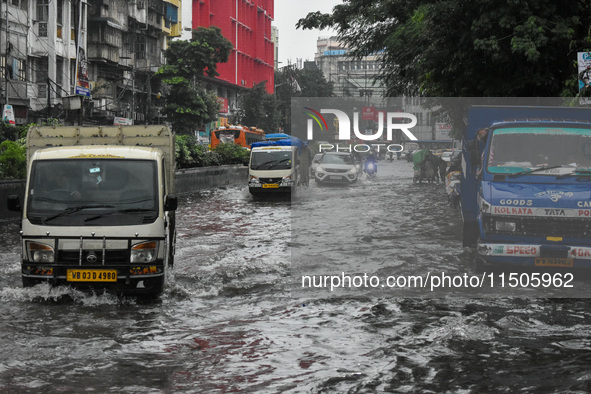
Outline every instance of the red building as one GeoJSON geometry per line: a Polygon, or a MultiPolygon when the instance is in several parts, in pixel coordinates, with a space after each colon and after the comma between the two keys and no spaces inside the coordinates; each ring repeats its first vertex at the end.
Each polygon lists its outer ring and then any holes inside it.
{"type": "Polygon", "coordinates": [[[265,81],[267,90],[271,95],[274,91],[274,45],[271,39],[271,24],[274,13],[274,0],[192,0],[192,28],[216,26],[220,28],[222,33],[234,46],[228,62],[218,65],[218,78],[236,85],[251,88],[256,84],[265,81]]]}

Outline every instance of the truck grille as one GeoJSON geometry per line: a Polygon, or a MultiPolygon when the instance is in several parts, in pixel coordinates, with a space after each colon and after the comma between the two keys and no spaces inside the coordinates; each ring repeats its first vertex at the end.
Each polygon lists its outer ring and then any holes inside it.
{"type": "Polygon", "coordinates": [[[493,216],[487,215],[484,219],[484,223],[485,231],[490,234],[529,236],[539,236],[543,237],[550,236],[577,238],[583,238],[591,236],[591,220],[584,218],[536,218],[530,217],[526,218],[511,216],[493,216]],[[513,222],[517,225],[515,231],[500,231],[496,230],[496,221],[513,222]]]}
{"type": "MultiPolygon", "coordinates": [[[[102,250],[82,250],[82,259],[80,260],[80,250],[60,250],[58,252],[57,261],[61,263],[76,265],[82,262],[82,265],[98,265],[102,264],[103,258],[103,254],[102,250]]],[[[129,252],[126,250],[106,250],[105,261],[109,263],[127,263],[130,261],[129,252]]]]}

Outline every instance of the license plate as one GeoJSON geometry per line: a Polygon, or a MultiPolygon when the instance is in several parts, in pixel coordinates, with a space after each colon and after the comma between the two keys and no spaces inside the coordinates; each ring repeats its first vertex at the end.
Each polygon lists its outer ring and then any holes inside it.
{"type": "Polygon", "coordinates": [[[262,187],[265,188],[277,188],[280,186],[277,184],[263,184],[262,187]]]}
{"type": "Polygon", "coordinates": [[[329,176],[329,179],[335,180],[339,180],[343,178],[340,176],[329,176]]]}
{"type": "Polygon", "coordinates": [[[79,269],[71,269],[67,271],[67,281],[74,282],[117,282],[117,270],[101,270],[79,269]]]}
{"type": "Polygon", "coordinates": [[[559,267],[573,267],[574,264],[573,259],[567,258],[535,258],[535,264],[536,266],[559,267]]]}

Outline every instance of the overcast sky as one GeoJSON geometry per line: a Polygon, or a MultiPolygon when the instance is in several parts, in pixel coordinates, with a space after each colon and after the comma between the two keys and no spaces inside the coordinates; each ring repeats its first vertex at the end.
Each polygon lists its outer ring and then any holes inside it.
{"type": "MultiPolygon", "coordinates": [[[[274,0],[274,6],[275,10],[273,25],[279,29],[279,57],[280,67],[287,65],[288,61],[295,64],[296,59],[313,60],[316,49],[316,42],[319,37],[327,37],[335,34],[333,30],[306,30],[296,29],[295,25],[299,19],[304,17],[310,12],[320,11],[324,13],[330,13],[334,5],[342,3],[344,0],[274,0]]],[[[183,31],[182,39],[186,40],[190,39],[191,16],[191,6],[192,0],[182,0],[182,24],[183,28],[189,28],[189,32],[183,31]]]]}
{"type": "Polygon", "coordinates": [[[299,19],[304,17],[310,12],[319,11],[325,13],[330,13],[335,5],[342,3],[342,0],[275,0],[274,4],[275,12],[273,25],[278,27],[279,31],[279,55],[280,67],[287,65],[288,61],[294,63],[297,59],[310,60],[314,60],[314,55],[316,51],[316,42],[319,37],[328,37],[336,33],[332,30],[308,30],[296,29],[295,25],[299,19]]]}

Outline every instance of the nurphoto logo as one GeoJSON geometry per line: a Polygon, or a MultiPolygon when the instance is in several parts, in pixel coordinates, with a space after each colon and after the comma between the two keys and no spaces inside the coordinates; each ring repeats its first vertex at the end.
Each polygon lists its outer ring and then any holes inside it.
{"type": "MultiPolygon", "coordinates": [[[[328,130],[328,125],[325,118],[322,114],[333,114],[336,118],[335,126],[338,128],[338,140],[343,141],[350,141],[353,134],[355,138],[364,141],[376,141],[382,138],[385,130],[385,139],[388,141],[393,141],[393,130],[400,130],[412,141],[418,140],[410,130],[413,127],[417,125],[417,119],[415,115],[403,112],[381,112],[377,113],[378,129],[374,134],[365,134],[360,131],[359,126],[359,112],[353,112],[353,123],[350,118],[344,111],[336,109],[321,109],[317,111],[309,107],[304,107],[306,114],[310,117],[307,121],[307,140],[313,140],[314,132],[314,124],[317,124],[321,131],[328,130]]],[[[360,144],[344,146],[329,144],[319,144],[320,151],[336,149],[338,151],[342,150],[347,151],[366,152],[372,149],[369,144],[360,144]]],[[[403,146],[399,144],[375,144],[370,144],[379,151],[381,147],[386,146],[387,152],[399,152],[403,150],[403,146]]]]}

